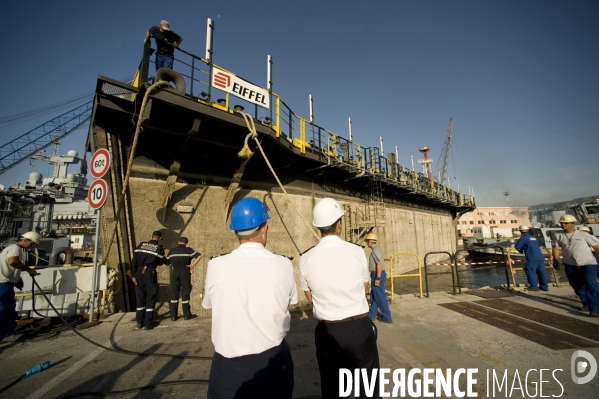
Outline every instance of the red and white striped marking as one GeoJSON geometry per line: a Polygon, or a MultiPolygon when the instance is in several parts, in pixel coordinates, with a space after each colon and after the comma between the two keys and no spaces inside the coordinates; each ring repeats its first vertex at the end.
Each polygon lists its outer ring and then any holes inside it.
{"type": "MultiPolygon", "coordinates": [[[[457,266],[476,265],[502,264],[504,264],[504,262],[500,261],[486,261],[484,262],[461,262],[456,264],[457,266]]],[[[455,264],[449,263],[430,263],[426,265],[429,266],[434,265],[441,266],[452,266],[455,264]]],[[[525,262],[525,260],[511,260],[512,263],[523,262],[525,262]]],[[[548,261],[552,261],[553,258],[544,258],[548,261]]],[[[506,260],[505,264],[507,265],[508,263],[506,260]]]]}

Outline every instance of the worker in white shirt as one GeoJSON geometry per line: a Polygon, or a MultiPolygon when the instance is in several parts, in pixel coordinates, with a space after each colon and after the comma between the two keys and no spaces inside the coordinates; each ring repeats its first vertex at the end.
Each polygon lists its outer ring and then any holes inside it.
{"type": "Polygon", "coordinates": [[[599,317],[599,285],[596,280],[598,267],[597,262],[592,253],[591,248],[599,253],[599,240],[595,237],[584,232],[575,230],[576,217],[569,215],[565,215],[560,218],[559,222],[563,232],[556,233],[552,241],[553,249],[552,253],[554,258],[553,263],[554,268],[559,268],[560,262],[560,251],[563,259],[566,275],[571,286],[576,294],[580,299],[582,303],[581,311],[589,311],[589,317],[599,317]]]}
{"type": "MultiPolygon", "coordinates": [[[[331,198],[324,198],[317,203],[313,211],[313,225],[319,229],[322,237],[318,245],[303,253],[300,260],[300,287],[313,305],[313,313],[318,322],[315,332],[315,341],[317,358],[321,379],[322,399],[339,398],[339,369],[343,368],[351,370],[365,369],[370,376],[372,370],[379,367],[379,357],[373,325],[368,316],[369,307],[365,295],[370,277],[367,260],[363,249],[358,245],[344,241],[340,238],[344,210],[338,202],[331,198]]],[[[373,396],[378,398],[379,390],[376,384],[373,396]]],[[[364,398],[365,392],[363,384],[359,392],[364,398]]]]}
{"type": "Polygon", "coordinates": [[[223,399],[264,398],[280,399],[291,398],[294,384],[293,373],[294,367],[289,347],[284,338],[290,327],[290,314],[287,306],[298,303],[298,298],[292,263],[287,257],[274,254],[266,249],[269,216],[263,203],[256,198],[246,197],[232,207],[230,226],[241,245],[231,253],[213,258],[208,264],[205,287],[205,294],[202,304],[204,308],[212,309],[212,339],[215,349],[209,378],[208,399],[223,399]]]}

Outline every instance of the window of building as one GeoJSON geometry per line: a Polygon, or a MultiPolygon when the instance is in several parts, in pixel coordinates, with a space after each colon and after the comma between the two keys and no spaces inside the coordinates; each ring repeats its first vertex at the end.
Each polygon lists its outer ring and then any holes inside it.
{"type": "Polygon", "coordinates": [[[516,220],[511,220],[510,222],[513,224],[517,224],[519,222],[516,220]]]}
{"type": "Polygon", "coordinates": [[[469,223],[470,224],[474,224],[474,221],[471,220],[469,223]]]}
{"type": "Polygon", "coordinates": [[[500,224],[505,224],[508,222],[505,220],[500,220],[500,224]]]}
{"type": "Polygon", "coordinates": [[[487,223],[492,224],[496,224],[496,221],[494,220],[489,220],[489,222],[487,223]]]}

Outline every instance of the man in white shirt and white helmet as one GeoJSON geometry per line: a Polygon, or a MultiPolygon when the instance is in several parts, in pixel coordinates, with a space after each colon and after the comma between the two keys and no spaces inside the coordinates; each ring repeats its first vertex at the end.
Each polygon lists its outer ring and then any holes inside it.
{"type": "Polygon", "coordinates": [[[25,250],[40,242],[41,236],[36,232],[28,232],[21,235],[17,242],[6,247],[0,254],[0,341],[5,339],[14,335],[16,327],[16,305],[14,288],[23,289],[23,281],[20,276],[22,271],[28,272],[32,277],[40,274],[24,264],[25,258],[25,250]]]}
{"type": "MultiPolygon", "coordinates": [[[[376,338],[371,320],[367,317],[369,308],[365,295],[370,277],[365,253],[359,245],[344,241],[340,237],[342,229],[342,218],[345,212],[339,203],[331,198],[324,198],[317,203],[313,211],[313,225],[319,229],[322,237],[318,245],[303,253],[300,260],[300,287],[304,292],[309,302],[313,303],[313,313],[318,322],[315,331],[315,342],[321,380],[321,391],[323,399],[339,397],[339,369],[366,369],[369,376],[374,368],[379,368],[379,359],[376,338]]],[[[379,398],[378,382],[374,390],[374,397],[379,398]]],[[[362,397],[366,397],[363,385],[360,390],[362,397]]]]}
{"type": "Polygon", "coordinates": [[[209,379],[208,399],[242,399],[247,398],[276,399],[291,399],[294,384],[293,375],[293,363],[289,347],[284,338],[290,327],[290,314],[287,306],[298,303],[298,297],[292,263],[287,257],[274,254],[266,249],[269,216],[263,203],[256,198],[246,197],[232,207],[230,225],[241,245],[231,253],[213,258],[208,264],[203,307],[212,309],[212,339],[215,349],[209,379]]]}
{"type": "Polygon", "coordinates": [[[591,249],[594,249],[596,253],[599,253],[599,240],[595,237],[582,231],[575,230],[576,217],[569,215],[565,215],[560,218],[559,224],[564,231],[556,234],[552,242],[553,248],[553,265],[555,269],[559,268],[559,263],[560,249],[569,283],[582,303],[581,310],[585,311],[588,310],[591,317],[599,317],[599,285],[597,282],[597,261],[593,255],[591,249]]]}

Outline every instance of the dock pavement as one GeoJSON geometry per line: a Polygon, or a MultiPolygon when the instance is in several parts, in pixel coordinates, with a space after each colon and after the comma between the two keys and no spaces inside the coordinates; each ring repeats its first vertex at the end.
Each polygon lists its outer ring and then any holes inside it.
{"type": "MultiPolygon", "coordinates": [[[[433,369],[432,384],[427,384],[427,390],[436,393],[435,371],[440,368],[444,377],[454,378],[458,369],[477,369],[468,381],[465,374],[457,375],[457,383],[452,385],[452,396],[457,397],[468,389],[480,397],[539,397],[596,398],[599,391],[599,374],[586,384],[575,384],[570,367],[577,368],[576,378],[588,376],[593,361],[579,357],[581,351],[599,361],[599,320],[579,311],[579,302],[569,286],[553,287],[547,292],[529,292],[517,288],[515,292],[488,288],[456,295],[445,292],[431,293],[430,298],[420,298],[414,295],[395,296],[391,305],[393,324],[376,322],[381,368],[389,368],[387,391],[392,394],[394,384],[389,374],[405,372],[406,378],[411,369],[414,379],[421,379],[424,369],[433,369]]],[[[9,384],[34,365],[51,360],[50,368],[20,381],[1,394],[2,398],[27,398],[92,397],[92,392],[118,393],[110,397],[127,398],[205,398],[213,348],[211,340],[211,317],[199,317],[189,320],[162,319],[157,327],[149,331],[135,329],[134,313],[117,313],[109,316],[93,327],[78,330],[85,337],[104,346],[100,348],[82,339],[69,330],[47,336],[35,337],[11,343],[0,343],[0,388],[9,384]],[[179,357],[140,356],[118,350],[151,354],[171,354],[179,357]]],[[[295,383],[293,398],[320,399],[320,381],[314,343],[314,328],[317,322],[310,313],[292,313],[291,329],[286,338],[292,351],[295,383]]],[[[412,396],[419,397],[425,393],[412,381],[412,396]]],[[[405,396],[410,397],[406,379],[405,396]]]]}

